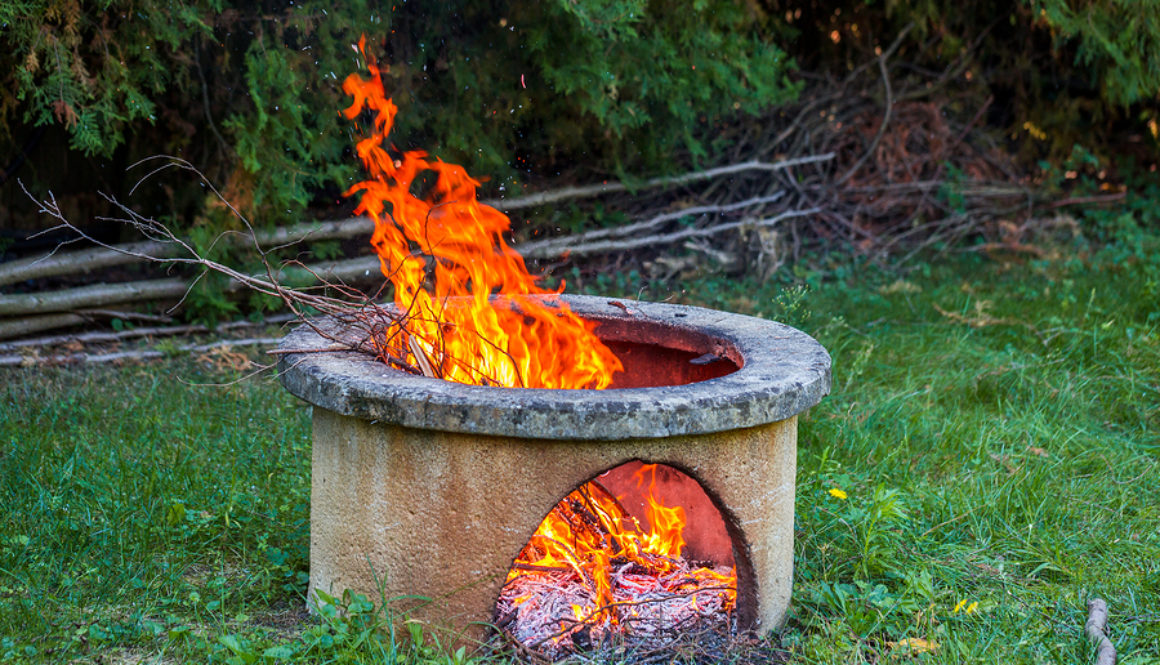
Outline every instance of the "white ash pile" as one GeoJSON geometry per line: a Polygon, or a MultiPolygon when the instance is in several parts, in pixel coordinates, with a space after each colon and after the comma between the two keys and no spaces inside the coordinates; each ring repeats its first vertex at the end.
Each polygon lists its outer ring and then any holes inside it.
{"type": "Polygon", "coordinates": [[[574,571],[545,571],[516,577],[504,587],[497,605],[497,624],[513,639],[533,651],[553,659],[615,641],[640,646],[661,647],[689,631],[730,634],[735,591],[733,587],[697,579],[696,572],[710,572],[714,578],[731,576],[732,571],[684,568],[660,576],[632,571],[636,564],[626,563],[611,576],[613,602],[602,607],[596,607],[594,590],[574,571]]]}

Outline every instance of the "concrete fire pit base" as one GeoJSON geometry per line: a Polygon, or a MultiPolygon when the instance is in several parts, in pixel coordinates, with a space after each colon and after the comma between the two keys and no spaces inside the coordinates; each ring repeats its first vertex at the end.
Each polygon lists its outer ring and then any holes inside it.
{"type": "MultiPolygon", "coordinates": [[[[291,354],[281,357],[282,382],[292,393],[314,404],[311,530],[311,587],[337,596],[347,589],[390,604],[391,609],[454,631],[481,634],[492,619],[499,592],[511,564],[545,515],[569,492],[607,470],[633,460],[671,465],[697,480],[723,516],[738,571],[737,625],[764,633],[782,624],[791,598],[797,414],[820,400],[829,389],[830,357],[812,338],[791,328],[763,320],[694,308],[625,301],[616,307],[599,298],[565,297],[576,312],[601,324],[596,331],[626,361],[625,388],[596,391],[523,390],[467,386],[406,374],[355,353],[291,354]],[[690,380],[695,383],[655,386],[655,380],[690,380]]],[[[285,338],[282,349],[317,349],[328,343],[302,327],[285,338]]]]}
{"type": "MultiPolygon", "coordinates": [[[[384,584],[387,598],[418,595],[432,599],[419,616],[461,628],[472,622],[490,620],[501,587],[514,558],[547,513],[569,492],[606,470],[632,460],[666,463],[695,477],[725,513],[725,522],[735,544],[740,542],[746,556],[739,557],[739,588],[750,596],[739,601],[741,623],[755,628],[780,626],[790,599],[793,564],[793,516],[796,458],[796,419],[723,433],[618,441],[567,441],[500,437],[438,432],[376,423],[317,408],[314,413],[313,486],[311,517],[311,586],[332,592],[348,588],[378,599],[371,567],[384,584]]],[[[428,604],[412,600],[395,604],[396,609],[414,608],[428,604]]]]}

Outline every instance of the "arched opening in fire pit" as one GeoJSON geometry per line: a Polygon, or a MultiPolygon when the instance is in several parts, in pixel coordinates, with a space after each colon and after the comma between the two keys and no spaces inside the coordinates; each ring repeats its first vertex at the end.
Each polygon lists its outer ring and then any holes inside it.
{"type": "Polygon", "coordinates": [[[526,647],[552,658],[611,645],[655,647],[692,635],[725,639],[737,628],[737,552],[721,511],[696,479],[672,466],[634,460],[605,471],[568,494],[547,515],[515,559],[496,605],[495,622],[500,629],[526,647]]]}

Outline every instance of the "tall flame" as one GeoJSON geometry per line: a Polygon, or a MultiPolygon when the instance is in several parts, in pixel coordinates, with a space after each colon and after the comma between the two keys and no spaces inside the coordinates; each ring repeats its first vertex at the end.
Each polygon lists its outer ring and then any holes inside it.
{"type": "Polygon", "coordinates": [[[430,158],[425,151],[397,151],[387,145],[398,108],[385,94],[379,67],[365,49],[365,35],[358,44],[368,63],[369,79],[351,73],[342,86],[354,101],[343,113],[352,120],[366,109],[374,114],[373,131],[357,143],[356,151],[370,178],[351,186],[346,195],[360,194],[355,214],[366,213],[375,221],[371,242],[380,259],[382,272],[394,286],[394,303],[405,319],[375,340],[384,357],[403,358],[426,373],[459,383],[536,388],[607,388],[615,372],[623,369],[619,359],[594,334],[595,323],[583,320],[554,296],[561,293],[540,287],[517,252],[503,238],[510,229],[510,220],[498,210],[477,202],[476,189],[481,183],[468,175],[463,167],[430,158]]]}

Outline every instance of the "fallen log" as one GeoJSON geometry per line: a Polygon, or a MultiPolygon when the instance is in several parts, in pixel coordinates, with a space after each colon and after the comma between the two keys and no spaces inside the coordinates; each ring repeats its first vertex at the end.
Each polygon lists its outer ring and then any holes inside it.
{"type": "MultiPolygon", "coordinates": [[[[167,322],[173,320],[169,317],[111,310],[87,309],[74,312],[53,314],[42,316],[18,318],[0,322],[0,339],[5,339],[92,322],[99,318],[109,319],[118,318],[124,320],[137,320],[155,322],[167,322]]],[[[0,348],[6,346],[0,343],[0,348]]]]}
{"type": "Polygon", "coordinates": [[[175,278],[109,284],[98,284],[44,293],[17,294],[0,296],[0,316],[10,317],[36,313],[67,312],[80,309],[147,300],[175,299],[185,294],[188,286],[183,280],[175,278]]]}
{"type": "Polygon", "coordinates": [[[26,317],[0,321],[0,339],[6,339],[39,333],[48,330],[54,330],[86,323],[90,320],[83,315],[70,313],[58,313],[41,316],[26,317]]]}
{"type": "MultiPolygon", "coordinates": [[[[821,209],[817,207],[803,210],[788,210],[772,217],[757,220],[747,219],[719,224],[707,227],[698,227],[688,228],[666,234],[647,236],[630,239],[601,240],[596,242],[576,244],[566,249],[570,256],[578,256],[636,249],[643,247],[674,244],[682,240],[700,237],[706,237],[741,228],[754,228],[774,226],[787,219],[807,216],[819,213],[821,209]]],[[[577,238],[583,238],[582,234],[577,238]]]]}
{"type": "MultiPolygon", "coordinates": [[[[198,324],[155,326],[131,328],[115,332],[97,331],[22,339],[9,342],[0,342],[0,353],[31,347],[46,347],[72,343],[89,344],[118,343],[141,337],[161,337],[211,332],[207,326],[198,324]]],[[[226,331],[252,327],[279,325],[294,320],[294,316],[290,314],[277,314],[258,321],[236,321],[223,323],[215,327],[215,331],[226,331]]],[[[124,315],[117,318],[132,319],[132,313],[117,313],[124,315]]],[[[5,324],[0,321],[0,328],[5,324]]]]}
{"type": "Polygon", "coordinates": [[[130,360],[140,360],[157,359],[173,355],[175,352],[184,353],[207,352],[224,347],[229,348],[237,346],[274,345],[280,342],[282,338],[253,338],[237,340],[220,340],[209,344],[180,346],[175,350],[162,351],[149,349],[129,351],[123,351],[101,354],[73,353],[44,356],[34,353],[0,355],[0,367],[26,367],[44,365],[82,364],[97,364],[130,360]]]}
{"type": "Polygon", "coordinates": [[[537,193],[513,199],[496,201],[482,202],[505,211],[550,204],[565,200],[590,197],[636,189],[641,190],[665,186],[678,186],[748,171],[774,172],[797,166],[830,161],[835,157],[834,152],[772,162],[753,160],[675,176],[654,178],[635,185],[615,181],[587,186],[571,187],[537,193]]]}
{"type": "Polygon", "coordinates": [[[138,260],[124,252],[130,252],[155,255],[160,257],[171,256],[178,248],[168,243],[148,241],[122,245],[123,252],[103,248],[95,248],[69,252],[58,252],[54,250],[46,254],[28,258],[6,262],[0,265],[0,286],[44,277],[91,272],[100,269],[133,262],[138,260]]]}
{"type": "MultiPolygon", "coordinates": [[[[147,241],[68,252],[53,252],[0,264],[0,286],[46,277],[90,272],[103,268],[143,261],[143,255],[161,258],[177,256],[181,248],[169,242],[147,241]]],[[[829,161],[835,156],[831,153],[774,162],[752,160],[701,171],[651,179],[635,185],[614,181],[594,185],[570,187],[511,198],[484,200],[484,204],[503,210],[512,211],[581,198],[586,198],[633,189],[647,189],[688,184],[749,171],[773,172],[796,166],[829,161]]],[[[331,240],[370,235],[375,227],[370,217],[361,216],[340,220],[303,223],[254,233],[254,242],[267,249],[292,245],[308,240],[331,240]]],[[[245,234],[228,234],[232,242],[249,242],[245,234]]]]}
{"type": "MultiPolygon", "coordinates": [[[[185,295],[191,284],[179,278],[92,285],[42,293],[0,295],[0,316],[12,317],[30,314],[61,313],[107,305],[166,299],[177,299],[185,295]]],[[[278,276],[287,281],[306,281],[313,283],[317,277],[329,282],[358,283],[378,279],[381,274],[377,257],[362,257],[353,259],[302,266],[290,265],[279,271],[278,276]]],[[[226,293],[242,289],[245,285],[233,279],[225,288],[226,293]]],[[[60,323],[57,328],[69,323],[60,323]]],[[[256,278],[266,278],[260,274],[256,278]]]]}
{"type": "Polygon", "coordinates": [[[174,319],[170,316],[128,311],[101,309],[88,309],[75,312],[78,314],[91,317],[118,318],[128,321],[139,321],[155,323],[171,323],[174,319]]]}
{"type": "MultiPolygon", "coordinates": [[[[320,279],[325,282],[335,284],[341,283],[356,284],[363,284],[383,279],[378,256],[362,256],[353,258],[316,264],[303,265],[293,264],[284,267],[275,274],[277,278],[288,282],[303,281],[314,283],[320,279]]],[[[265,274],[254,276],[264,278],[265,274]]],[[[235,285],[240,288],[241,284],[235,285]]]]}
{"type": "MultiPolygon", "coordinates": [[[[90,272],[103,268],[143,261],[144,254],[161,259],[177,256],[183,248],[171,242],[147,241],[68,252],[53,251],[43,255],[0,264],[0,286],[40,278],[90,272]]],[[[363,216],[348,219],[306,223],[264,231],[255,231],[256,241],[265,248],[293,245],[308,239],[317,240],[343,239],[373,233],[373,220],[363,216]]],[[[240,234],[228,234],[226,238],[234,238],[233,242],[244,242],[249,239],[240,234]]]]}
{"type": "Polygon", "coordinates": [[[751,198],[743,201],[722,205],[695,206],[660,214],[646,220],[622,226],[594,230],[570,236],[542,240],[521,245],[519,249],[522,256],[526,258],[553,258],[565,252],[574,253],[575,246],[607,238],[617,238],[629,236],[639,236],[642,232],[649,231],[670,222],[691,216],[731,212],[749,207],[776,202],[784,197],[784,192],[779,191],[771,195],[751,198]]]}

